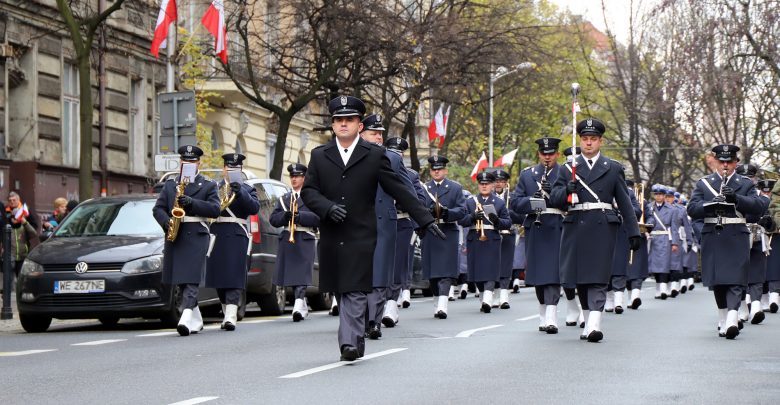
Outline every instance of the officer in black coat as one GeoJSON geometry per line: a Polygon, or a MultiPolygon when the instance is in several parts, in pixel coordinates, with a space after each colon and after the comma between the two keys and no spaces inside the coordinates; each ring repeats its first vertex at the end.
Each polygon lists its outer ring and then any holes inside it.
{"type": "Polygon", "coordinates": [[[274,278],[274,285],[293,288],[294,301],[292,317],[294,322],[298,322],[306,318],[308,314],[308,304],[306,298],[306,288],[312,284],[312,275],[315,256],[317,226],[321,223],[319,217],[306,206],[303,200],[299,198],[307,169],[305,165],[298,163],[288,165],[287,170],[289,174],[292,191],[285,194],[276,201],[276,206],[269,219],[270,224],[275,227],[285,228],[280,234],[274,278]],[[294,232],[292,241],[290,239],[290,232],[294,232]],[[290,228],[292,223],[295,227],[294,231],[290,228]]]}
{"type": "Polygon", "coordinates": [[[576,179],[572,179],[572,166],[567,163],[552,188],[550,202],[551,206],[568,211],[563,223],[560,255],[561,277],[562,285],[575,282],[587,325],[581,338],[595,343],[604,338],[600,325],[605,302],[607,285],[610,281],[612,262],[617,233],[621,220],[613,209],[613,200],[617,203],[618,210],[628,225],[627,230],[631,249],[637,250],[641,243],[636,217],[626,187],[623,166],[599,153],[605,128],[604,124],[594,118],[589,118],[578,123],[576,129],[580,137],[580,146],[583,153],[572,162],[576,168],[576,179]]]}
{"type": "MultiPolygon", "coordinates": [[[[512,265],[514,260],[514,256],[516,233],[512,226],[508,229],[503,229],[498,232],[501,234],[501,258],[499,284],[498,304],[501,309],[509,309],[509,289],[512,278],[512,265]]],[[[495,177],[494,190],[494,194],[503,201],[505,206],[509,212],[510,218],[514,222],[510,208],[511,201],[513,197],[508,185],[510,179],[510,175],[506,170],[498,169],[493,172],[495,177]]]]}
{"type": "Polygon", "coordinates": [[[172,210],[177,203],[186,213],[180,223],[177,236],[174,241],[166,240],[163,252],[163,283],[180,286],[182,298],[182,315],[177,327],[178,334],[185,336],[203,329],[202,317],[198,307],[198,288],[205,270],[207,258],[213,239],[207,223],[209,218],[217,218],[220,213],[219,197],[216,183],[207,179],[197,172],[203,152],[198,146],[186,145],[179,148],[178,152],[181,158],[181,173],[198,173],[193,178],[184,180],[187,184],[182,195],[177,196],[177,187],[182,181],[182,175],[166,181],[153,209],[153,215],[168,236],[172,210]]]}
{"type": "Polygon", "coordinates": [[[237,322],[237,313],[243,291],[246,287],[246,276],[251,235],[249,228],[248,217],[257,213],[259,209],[259,201],[254,187],[237,181],[230,181],[231,174],[236,177],[240,176],[245,155],[236,153],[223,154],[223,178],[217,185],[219,191],[221,208],[224,207],[218,218],[210,226],[211,232],[216,238],[211,254],[208,259],[205,286],[216,289],[222,305],[224,318],[220,328],[230,331],[235,329],[237,322]],[[228,206],[224,206],[232,197],[232,201],[228,206]]]}
{"type": "Polygon", "coordinates": [[[377,237],[377,227],[375,205],[376,192],[378,184],[402,206],[423,229],[444,237],[431,216],[393,171],[383,148],[362,140],[358,135],[362,127],[361,119],[366,110],[362,100],[349,96],[340,96],[331,100],[328,107],[332,118],[332,128],[337,138],[313,150],[301,195],[306,205],[321,218],[319,251],[320,277],[320,290],[335,291],[339,296],[339,312],[340,320],[338,337],[342,360],[353,361],[364,354],[365,315],[367,307],[366,294],[372,291],[373,267],[373,258],[377,237]]]}
{"type": "Polygon", "coordinates": [[[755,186],[752,181],[734,172],[738,162],[737,153],[740,148],[734,145],[716,145],[712,150],[720,165],[716,172],[699,179],[686,210],[694,221],[694,227],[701,223],[701,246],[702,278],[703,284],[713,290],[719,311],[719,336],[733,339],[739,334],[738,319],[738,311],[744,289],[748,281],[748,271],[750,260],[750,234],[744,217],[750,215],[761,215],[766,207],[756,192],[755,186]],[[732,209],[721,208],[724,204],[733,204],[732,209]]]}

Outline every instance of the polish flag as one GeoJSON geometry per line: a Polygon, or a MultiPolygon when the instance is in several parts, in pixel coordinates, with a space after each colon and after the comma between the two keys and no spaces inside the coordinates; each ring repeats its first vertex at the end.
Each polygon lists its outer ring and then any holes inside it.
{"type": "Polygon", "coordinates": [[[29,217],[29,211],[28,207],[25,202],[21,207],[15,208],[13,214],[17,222],[21,220],[22,217],[26,217],[25,218],[29,217]]]}
{"type": "Polygon", "coordinates": [[[160,50],[166,48],[167,44],[167,38],[170,24],[175,22],[177,18],[177,9],[175,0],[161,0],[161,7],[159,12],[151,45],[151,54],[157,58],[160,50]]]}
{"type": "Polygon", "coordinates": [[[224,64],[228,64],[227,49],[227,35],[225,23],[225,13],[223,0],[213,0],[210,6],[202,18],[202,23],[206,28],[215,38],[215,52],[224,64]]]}
{"type": "Polygon", "coordinates": [[[434,117],[434,119],[430,122],[428,130],[428,138],[431,143],[436,139],[441,136],[446,135],[446,131],[445,122],[443,111],[443,105],[440,105],[438,110],[434,117]]]}
{"type": "Polygon", "coordinates": [[[488,165],[487,158],[484,151],[483,152],[480,158],[474,167],[472,171],[470,176],[471,176],[472,181],[476,182],[476,177],[478,173],[485,169],[488,165]]]}
{"type": "Polygon", "coordinates": [[[450,114],[450,110],[451,106],[448,106],[448,107],[443,117],[443,130],[441,134],[439,134],[439,143],[438,148],[442,147],[445,140],[446,135],[447,131],[448,119],[450,114]]]}
{"type": "Polygon", "coordinates": [[[496,160],[493,165],[494,167],[503,166],[508,166],[512,164],[515,158],[516,152],[517,154],[518,149],[516,148],[517,149],[513,150],[501,157],[496,160]]]}

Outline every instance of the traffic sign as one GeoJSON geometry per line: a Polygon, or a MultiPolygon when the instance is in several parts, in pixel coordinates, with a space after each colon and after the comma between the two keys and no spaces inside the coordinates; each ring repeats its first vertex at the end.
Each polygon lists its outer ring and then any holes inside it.
{"type": "Polygon", "coordinates": [[[166,153],[176,153],[180,145],[196,144],[197,117],[195,107],[195,95],[194,91],[185,91],[181,92],[158,93],[161,132],[159,142],[160,149],[159,152],[166,153]]]}
{"type": "Polygon", "coordinates": [[[180,161],[180,155],[176,154],[156,154],[154,162],[155,171],[160,172],[167,172],[176,171],[179,169],[180,161]]]}

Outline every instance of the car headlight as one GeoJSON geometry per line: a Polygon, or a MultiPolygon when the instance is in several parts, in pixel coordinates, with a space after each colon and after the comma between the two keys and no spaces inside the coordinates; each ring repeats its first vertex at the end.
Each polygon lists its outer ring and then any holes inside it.
{"type": "Polygon", "coordinates": [[[131,261],[124,264],[121,270],[122,273],[129,274],[141,274],[161,271],[162,267],[162,255],[155,255],[131,261]]]}
{"type": "Polygon", "coordinates": [[[43,266],[29,259],[25,259],[23,263],[19,274],[28,277],[40,277],[43,273],[43,266]]]}

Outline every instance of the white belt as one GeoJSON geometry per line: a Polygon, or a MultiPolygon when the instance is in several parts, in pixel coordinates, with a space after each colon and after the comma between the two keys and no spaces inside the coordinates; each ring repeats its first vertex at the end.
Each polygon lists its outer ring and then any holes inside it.
{"type": "Polygon", "coordinates": [[[184,216],[181,220],[182,223],[188,223],[203,222],[207,221],[207,219],[203,217],[188,216],[184,216]]]}
{"type": "Polygon", "coordinates": [[[457,221],[445,221],[441,219],[437,219],[439,220],[436,220],[436,224],[453,224],[453,225],[457,224],[457,221]]]}
{"type": "MultiPolygon", "coordinates": [[[[306,232],[314,234],[315,233],[315,229],[310,227],[297,226],[296,224],[295,231],[298,232],[306,232]]],[[[285,230],[289,232],[290,230],[290,228],[288,227],[284,227],[284,231],[285,230]]]]}
{"type": "Polygon", "coordinates": [[[597,203],[589,202],[582,203],[576,204],[568,209],[569,212],[576,211],[602,210],[612,210],[613,208],[612,204],[607,203],[595,202],[597,203]]]}
{"type": "MultiPolygon", "coordinates": [[[[485,230],[493,230],[496,228],[492,225],[483,225],[483,227],[481,227],[485,230]]],[[[477,228],[475,227],[471,227],[468,229],[473,230],[477,230],[477,228]]]]}
{"type": "Polygon", "coordinates": [[[560,215],[564,215],[564,213],[562,210],[554,208],[547,208],[539,213],[541,214],[539,215],[553,214],[560,215]]]}
{"type": "Polygon", "coordinates": [[[743,218],[728,218],[724,217],[720,218],[720,222],[717,218],[709,218],[709,217],[704,219],[704,223],[707,224],[716,224],[719,222],[724,225],[733,224],[746,224],[746,220],[743,218]]]}
{"type": "Polygon", "coordinates": [[[219,216],[221,217],[216,218],[214,222],[217,223],[237,223],[243,225],[247,225],[248,221],[247,220],[243,218],[239,218],[229,217],[219,216]]]}
{"type": "Polygon", "coordinates": [[[500,230],[499,233],[503,235],[510,235],[512,234],[510,230],[500,230]]]}
{"type": "Polygon", "coordinates": [[[651,230],[650,235],[670,235],[670,231],[666,230],[666,231],[657,230],[659,231],[652,231],[651,230]]]}
{"type": "Polygon", "coordinates": [[[397,212],[397,219],[401,219],[410,218],[409,213],[405,212],[397,212]]]}

